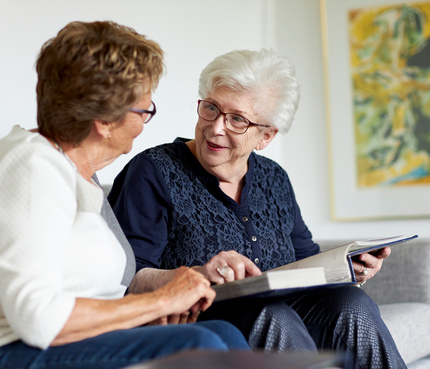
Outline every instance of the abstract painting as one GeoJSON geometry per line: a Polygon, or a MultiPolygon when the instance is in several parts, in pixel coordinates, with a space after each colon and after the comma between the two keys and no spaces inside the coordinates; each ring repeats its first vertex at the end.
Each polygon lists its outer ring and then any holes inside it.
{"type": "Polygon", "coordinates": [[[356,151],[357,185],[361,187],[430,185],[430,3],[411,3],[350,10],[348,16],[349,22],[350,55],[353,92],[353,107],[356,151]]]}
{"type": "Polygon", "coordinates": [[[399,0],[320,0],[327,116],[332,219],[338,220],[351,220],[430,217],[430,0],[403,1],[399,0]]]}

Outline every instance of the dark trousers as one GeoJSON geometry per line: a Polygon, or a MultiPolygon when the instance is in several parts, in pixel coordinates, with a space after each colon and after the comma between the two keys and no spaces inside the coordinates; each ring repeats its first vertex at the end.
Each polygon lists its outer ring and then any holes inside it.
{"type": "Polygon", "coordinates": [[[325,289],[307,294],[295,295],[285,299],[268,300],[255,298],[251,299],[241,299],[217,303],[200,316],[199,320],[220,319],[228,321],[237,326],[245,336],[253,349],[261,349],[280,352],[293,351],[341,350],[354,357],[356,368],[368,369],[407,368],[399,353],[390,333],[381,318],[378,307],[370,297],[361,289],[353,286],[344,287],[325,289]]]}
{"type": "Polygon", "coordinates": [[[160,326],[140,327],[132,329],[114,331],[96,337],[65,345],[52,347],[42,350],[27,345],[21,341],[17,341],[0,348],[0,369],[76,369],[115,369],[157,358],[163,357],[176,352],[189,349],[200,349],[226,351],[231,349],[250,350],[249,346],[243,336],[237,328],[223,321],[212,321],[193,324],[160,326]]]}

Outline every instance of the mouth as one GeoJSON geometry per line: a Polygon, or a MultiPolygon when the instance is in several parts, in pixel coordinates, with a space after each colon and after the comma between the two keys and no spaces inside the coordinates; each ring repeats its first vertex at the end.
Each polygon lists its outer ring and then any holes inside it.
{"type": "Polygon", "coordinates": [[[207,140],[207,145],[210,150],[214,150],[216,151],[221,150],[227,148],[224,146],[218,145],[214,143],[207,140]]]}

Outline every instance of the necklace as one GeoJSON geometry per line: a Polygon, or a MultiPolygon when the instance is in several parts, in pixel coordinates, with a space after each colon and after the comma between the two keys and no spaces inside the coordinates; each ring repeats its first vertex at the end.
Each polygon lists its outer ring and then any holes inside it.
{"type": "Polygon", "coordinates": [[[64,154],[63,150],[58,144],[56,141],[53,141],[54,144],[56,148],[60,153],[64,154]]]}
{"type": "Polygon", "coordinates": [[[79,172],[75,164],[74,163],[63,150],[56,141],[53,141],[55,147],[68,161],[74,169],[75,171],[79,173],[79,172]]]}
{"type": "MultiPolygon", "coordinates": [[[[55,147],[69,162],[76,172],[82,176],[79,172],[75,164],[67,155],[59,145],[56,141],[53,141],[55,147]]],[[[100,188],[102,187],[97,183],[91,178],[90,177],[89,182],[95,185],[100,188]]]]}

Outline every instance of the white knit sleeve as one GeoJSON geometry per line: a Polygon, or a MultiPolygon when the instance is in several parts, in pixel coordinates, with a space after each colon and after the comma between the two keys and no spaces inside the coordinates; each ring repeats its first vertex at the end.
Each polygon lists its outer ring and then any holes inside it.
{"type": "Polygon", "coordinates": [[[20,145],[2,157],[0,168],[1,195],[0,199],[0,299],[2,310],[11,329],[26,343],[43,349],[48,347],[61,330],[72,312],[76,299],[69,294],[63,292],[63,268],[67,255],[71,230],[77,206],[74,191],[76,178],[73,170],[64,157],[45,144],[20,145]]]}

